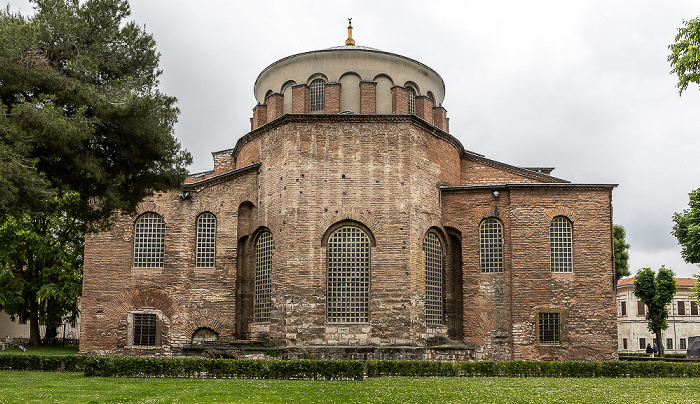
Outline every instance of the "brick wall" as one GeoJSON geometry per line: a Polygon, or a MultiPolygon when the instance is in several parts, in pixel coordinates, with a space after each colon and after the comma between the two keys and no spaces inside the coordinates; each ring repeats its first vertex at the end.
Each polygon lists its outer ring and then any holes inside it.
{"type": "Polygon", "coordinates": [[[447,192],[443,194],[443,213],[446,226],[453,227],[461,233],[463,250],[464,318],[465,341],[483,347],[483,359],[502,360],[506,359],[543,360],[555,359],[604,360],[614,359],[616,348],[615,308],[612,282],[614,271],[612,263],[610,190],[606,188],[516,188],[500,189],[499,197],[494,197],[490,189],[475,189],[459,192],[447,192]],[[479,223],[487,217],[497,217],[502,221],[504,234],[504,273],[481,273],[479,267],[479,223]],[[568,217],[573,223],[573,273],[552,273],[550,269],[549,228],[552,218],[561,215],[568,217]],[[540,311],[562,312],[564,330],[561,345],[548,345],[537,343],[537,316],[540,311]]]}
{"type": "Polygon", "coordinates": [[[275,93],[266,98],[267,111],[267,115],[266,122],[270,122],[276,119],[284,114],[284,96],[279,93],[275,93]]]}
{"type": "Polygon", "coordinates": [[[360,113],[365,114],[376,114],[376,92],[377,82],[370,82],[362,81],[360,84],[360,113]]]}
{"type": "Polygon", "coordinates": [[[340,97],[341,87],[340,83],[328,83],[325,85],[324,98],[324,112],[327,114],[336,114],[340,112],[340,97]]]}
{"type": "Polygon", "coordinates": [[[306,114],[310,112],[310,90],[309,86],[305,84],[297,85],[292,87],[292,114],[306,114]]]}
{"type": "Polygon", "coordinates": [[[290,115],[244,136],[233,151],[217,155],[219,168],[229,167],[233,155],[238,169],[258,161],[261,165],[203,185],[191,184],[191,199],[178,198],[179,190],[154,195],[139,206],[139,213],[150,211],[163,215],[166,225],[165,267],[158,269],[132,268],[134,216],[119,216],[112,229],[86,237],[82,351],[166,355],[185,349],[197,328],[208,327],[218,334],[221,341],[265,337],[287,345],[426,345],[430,341],[451,340],[467,344],[478,359],[613,359],[615,350],[615,308],[612,287],[610,188],[550,184],[537,186],[513,185],[498,188],[501,193],[495,198],[490,189],[474,188],[441,191],[439,185],[487,184],[538,181],[541,177],[479,158],[460,157],[459,145],[413,117],[383,117],[368,115],[290,115]],[[326,322],[326,240],[333,228],[348,223],[365,229],[371,239],[370,322],[366,324],[339,324],[326,322]],[[427,326],[424,311],[426,281],[423,241],[428,232],[436,233],[443,246],[444,324],[427,326]],[[273,234],[271,322],[253,323],[255,239],[262,229],[273,234]],[[505,272],[485,275],[479,272],[478,226],[483,218],[496,216],[504,223],[505,272]],[[574,225],[574,273],[553,275],[549,268],[549,222],[556,215],[568,216],[574,225]],[[216,266],[212,269],[194,268],[195,219],[201,212],[211,212],[217,217],[216,266]],[[133,348],[128,342],[128,320],[133,310],[156,310],[163,343],[158,349],[133,348]],[[544,310],[561,312],[565,323],[562,345],[541,345],[536,340],[537,313],[544,310]]]}

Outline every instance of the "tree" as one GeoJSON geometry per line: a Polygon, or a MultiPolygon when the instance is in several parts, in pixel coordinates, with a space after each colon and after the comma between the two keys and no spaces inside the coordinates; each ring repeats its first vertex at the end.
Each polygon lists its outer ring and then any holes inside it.
{"type": "Polygon", "coordinates": [[[7,9],[0,12],[0,189],[3,193],[0,203],[0,219],[10,215],[20,219],[24,213],[55,212],[54,202],[69,192],[77,192],[72,206],[65,206],[66,212],[94,227],[105,226],[115,210],[133,212],[139,202],[154,191],[171,189],[180,185],[187,174],[185,166],[191,163],[191,155],[183,150],[173,135],[173,127],[177,119],[176,99],[158,91],[159,58],[153,37],[127,18],[131,14],[127,0],[33,0],[37,11],[34,16],[26,18],[7,9]]]}
{"type": "Polygon", "coordinates": [[[679,28],[678,33],[675,38],[675,43],[669,46],[671,53],[667,59],[671,64],[672,68],[671,73],[678,75],[678,82],[676,86],[679,90],[679,96],[682,92],[687,89],[689,83],[693,83],[700,84],[700,17],[687,21],[683,21],[685,27],[679,28]]]}
{"type": "Polygon", "coordinates": [[[675,280],[675,275],[672,270],[662,265],[657,274],[650,268],[643,268],[638,271],[635,277],[634,284],[634,293],[647,307],[646,319],[648,322],[648,329],[655,334],[659,349],[660,356],[664,357],[664,349],[661,337],[661,331],[668,328],[667,320],[669,312],[666,306],[672,302],[674,296],[677,291],[677,284],[675,280]]]}
{"type": "Polygon", "coordinates": [[[10,215],[0,223],[0,308],[10,315],[13,320],[17,318],[28,319],[30,326],[30,345],[40,345],[39,322],[46,324],[47,337],[55,336],[55,330],[62,322],[63,315],[68,314],[74,319],[78,314],[78,299],[81,293],[83,252],[85,228],[85,223],[65,213],[67,207],[73,205],[79,196],[73,192],[64,195],[60,200],[55,201],[56,211],[49,213],[24,214],[18,218],[10,215]]]}
{"type": "Polygon", "coordinates": [[[690,199],[689,204],[689,208],[680,213],[674,213],[673,218],[674,225],[672,233],[677,239],[682,248],[681,254],[685,262],[689,263],[700,264],[700,188],[693,191],[689,194],[690,199]]]}
{"type": "Polygon", "coordinates": [[[628,260],[629,260],[629,251],[630,245],[626,243],[626,232],[623,226],[614,224],[613,229],[614,254],[615,260],[615,279],[616,281],[622,278],[630,275],[628,260]]]}

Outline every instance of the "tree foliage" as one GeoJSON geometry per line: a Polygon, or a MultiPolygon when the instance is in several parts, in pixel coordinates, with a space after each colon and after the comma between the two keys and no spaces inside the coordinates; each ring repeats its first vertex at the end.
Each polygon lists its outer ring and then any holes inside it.
{"type": "Polygon", "coordinates": [[[679,96],[686,89],[690,83],[700,84],[700,17],[698,17],[687,21],[683,21],[684,27],[679,28],[678,33],[675,38],[675,43],[668,46],[671,52],[667,59],[671,64],[672,68],[671,73],[678,75],[678,82],[676,86],[679,90],[679,96]]]}
{"type": "Polygon", "coordinates": [[[0,223],[0,308],[10,315],[12,319],[28,319],[30,326],[30,345],[40,345],[39,321],[44,323],[49,337],[62,322],[63,316],[67,314],[74,318],[78,315],[78,300],[81,293],[83,252],[85,228],[85,223],[66,214],[66,207],[73,205],[79,196],[73,192],[64,195],[60,200],[55,201],[56,211],[49,213],[41,213],[25,214],[18,217],[9,216],[0,223]]]}
{"type": "Polygon", "coordinates": [[[661,331],[668,328],[667,320],[669,312],[666,306],[672,302],[674,296],[677,291],[677,284],[675,280],[675,275],[671,269],[662,266],[656,274],[651,268],[643,268],[638,271],[635,277],[634,284],[634,293],[647,307],[646,319],[648,322],[648,329],[656,335],[656,339],[659,343],[660,356],[663,356],[663,344],[661,344],[661,331]]]}
{"type": "Polygon", "coordinates": [[[626,232],[623,226],[614,224],[613,229],[614,254],[615,260],[615,280],[631,275],[628,262],[629,258],[629,251],[630,245],[626,243],[626,232]]]}
{"type": "Polygon", "coordinates": [[[52,202],[67,192],[76,192],[75,206],[65,208],[88,224],[103,225],[115,210],[133,211],[138,203],[153,191],[178,187],[186,175],[185,167],[192,159],[172,135],[177,118],[176,99],[158,91],[159,58],[153,37],[128,19],[131,10],[126,0],[33,0],[37,13],[29,18],[11,13],[9,8],[0,12],[0,186],[4,196],[0,200],[0,217],[11,215],[18,217],[27,212],[55,212],[52,202]]]}
{"type": "Polygon", "coordinates": [[[677,239],[682,248],[681,254],[686,263],[700,264],[700,188],[693,191],[689,195],[690,199],[689,204],[689,208],[680,213],[674,213],[673,218],[674,225],[672,233],[677,239]]]}

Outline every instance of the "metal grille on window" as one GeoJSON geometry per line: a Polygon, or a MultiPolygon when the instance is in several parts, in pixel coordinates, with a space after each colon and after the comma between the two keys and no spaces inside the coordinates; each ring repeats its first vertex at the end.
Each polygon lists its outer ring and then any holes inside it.
{"type": "Polygon", "coordinates": [[[433,325],[441,325],[443,312],[442,303],[442,247],[439,239],[434,233],[428,233],[424,240],[423,247],[425,255],[425,274],[426,294],[425,307],[426,323],[433,325]]]}
{"type": "Polygon", "coordinates": [[[550,240],[551,262],[551,272],[572,272],[572,226],[570,221],[564,217],[555,217],[552,221],[550,227],[550,240]]]}
{"type": "Polygon", "coordinates": [[[539,313],[539,339],[540,343],[556,344],[560,343],[560,313],[539,313]]]}
{"type": "Polygon", "coordinates": [[[197,222],[196,253],[196,267],[201,268],[213,268],[215,261],[215,250],[216,228],[216,217],[210,213],[203,213],[198,217],[197,222]]]}
{"type": "Polygon", "coordinates": [[[133,314],[133,345],[142,346],[156,346],[156,323],[157,319],[156,314],[133,314]]]}
{"type": "Polygon", "coordinates": [[[407,87],[408,93],[408,113],[411,114],[415,114],[415,106],[416,90],[411,87],[407,87]]]}
{"type": "Polygon", "coordinates": [[[317,79],[311,82],[310,89],[310,112],[324,111],[325,105],[325,83],[322,79],[317,79]]]}
{"type": "Polygon", "coordinates": [[[480,254],[480,266],[481,272],[487,273],[492,272],[503,272],[503,234],[501,221],[492,217],[481,222],[479,230],[480,254]]]}
{"type": "Polygon", "coordinates": [[[255,248],[256,253],[255,276],[254,316],[254,322],[266,322],[270,321],[271,300],[271,263],[274,250],[274,241],[271,232],[265,231],[260,234],[257,240],[255,248]]]}
{"type": "Polygon", "coordinates": [[[352,226],[344,226],[333,232],[329,238],[327,250],[327,270],[328,274],[327,283],[327,321],[334,323],[364,323],[369,322],[369,281],[370,259],[370,242],[368,236],[359,228],[352,226]]]}
{"type": "Polygon", "coordinates": [[[165,232],[165,225],[163,219],[157,214],[150,212],[139,217],[135,223],[134,246],[134,267],[146,268],[155,267],[163,267],[164,246],[165,232]]]}

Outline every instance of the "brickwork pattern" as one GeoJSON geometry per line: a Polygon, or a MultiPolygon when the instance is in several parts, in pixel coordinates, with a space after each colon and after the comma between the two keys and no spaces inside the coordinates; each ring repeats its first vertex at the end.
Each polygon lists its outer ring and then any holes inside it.
{"type": "Polygon", "coordinates": [[[377,82],[368,82],[364,81],[360,83],[360,113],[365,114],[376,114],[376,92],[377,82]]]}
{"type": "Polygon", "coordinates": [[[340,83],[328,83],[325,85],[324,100],[324,106],[326,114],[336,114],[340,112],[340,97],[341,87],[340,83]]]}
{"type": "MultiPolygon", "coordinates": [[[[207,182],[189,184],[191,199],[178,198],[179,189],[154,195],[139,206],[138,213],[154,212],[162,216],[166,225],[164,268],[133,268],[133,224],[136,216],[119,216],[111,230],[86,236],[81,349],[87,352],[169,355],[186,350],[198,328],[211,328],[222,341],[262,338],[288,345],[425,346],[434,341],[456,341],[470,346],[470,355],[477,359],[614,359],[616,347],[613,284],[610,188],[556,186],[562,180],[469,155],[450,137],[414,117],[287,115],[244,136],[233,151],[215,154],[217,172],[226,170],[234,161],[237,169],[259,163],[249,170],[207,182]],[[333,230],[347,223],[362,228],[370,239],[370,283],[369,322],[360,324],[326,323],[326,239],[333,230]],[[426,325],[424,301],[426,292],[424,238],[431,231],[444,247],[444,323],[426,325]],[[271,259],[270,322],[255,323],[252,314],[254,287],[254,244],[258,234],[269,230],[275,242],[271,259]],[[479,272],[478,227],[482,219],[495,216],[503,222],[504,272],[483,274],[479,272]],[[556,215],[566,216],[573,222],[573,273],[553,274],[549,268],[549,224],[556,215]],[[135,310],[153,310],[161,316],[161,345],[156,348],[131,347],[128,343],[128,315],[135,310]],[[194,268],[196,217],[206,211],[217,217],[215,268],[194,268]],[[542,345],[536,340],[538,312],[560,312],[563,325],[561,345],[542,345]],[[498,198],[487,187],[440,190],[439,186],[489,185],[514,184],[499,188],[498,198]],[[536,187],[516,183],[547,183],[536,187]]],[[[307,86],[296,86],[294,90],[308,93],[307,86]]]]}

